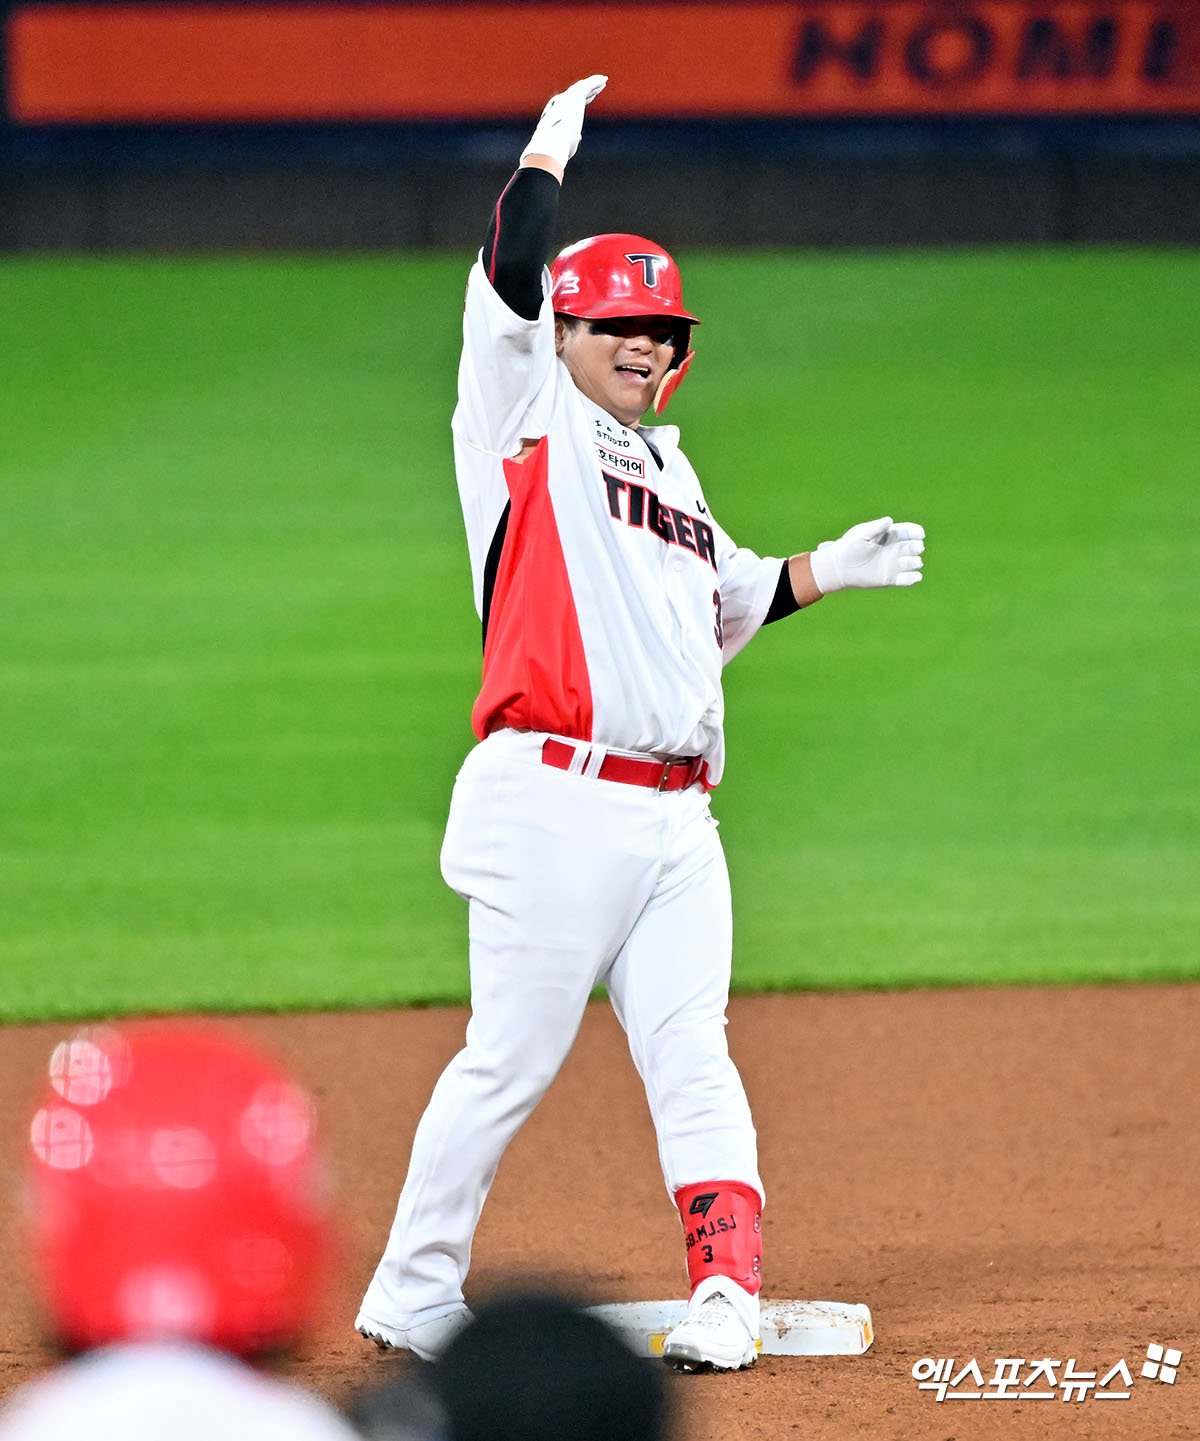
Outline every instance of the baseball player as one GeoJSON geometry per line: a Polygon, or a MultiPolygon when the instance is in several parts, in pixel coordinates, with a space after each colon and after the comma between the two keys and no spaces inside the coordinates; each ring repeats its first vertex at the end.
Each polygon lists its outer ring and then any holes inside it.
{"type": "Polygon", "coordinates": [[[683,1369],[736,1369],[754,1364],[759,1343],[762,1187],[750,1110],[724,1036],[731,962],[731,906],[727,872],[708,798],[724,769],[722,669],[760,629],[842,587],[907,586],[921,580],[922,527],[880,518],[788,560],[764,558],[734,544],[715,518],[673,425],[643,426],[647,411],[660,412],[687,372],[696,317],[685,307],[678,267],[661,245],[633,234],[598,235],[569,247],[545,270],[564,170],[579,144],[585,110],[607,80],[593,75],[551,99],[494,210],[467,292],[454,438],[457,476],[483,636],[483,678],[472,716],[477,741],[455,783],[442,854],[444,879],[469,902],[472,1011],[464,1047],[441,1076],[415,1135],[410,1166],[385,1251],[363,1300],[356,1328],[380,1344],[435,1358],[467,1316],[462,1289],[480,1211],[504,1149],[546,1090],[573,1043],[590,991],[603,981],[646,1089],[666,1185],[683,1223],[691,1298],[685,1320],[666,1338],[664,1357],[683,1369]]]}
{"type": "Polygon", "coordinates": [[[235,1039],[194,1022],[90,1029],[54,1048],[47,1085],[30,1127],[29,1202],[35,1262],[53,1335],[63,1351],[84,1353],[19,1390],[0,1412],[0,1441],[116,1441],[214,1441],[353,1441],[354,1430],[322,1402],[245,1364],[289,1344],[313,1317],[330,1238],[323,1170],[314,1146],[312,1105],[307,1095],[272,1063],[235,1039]]]}

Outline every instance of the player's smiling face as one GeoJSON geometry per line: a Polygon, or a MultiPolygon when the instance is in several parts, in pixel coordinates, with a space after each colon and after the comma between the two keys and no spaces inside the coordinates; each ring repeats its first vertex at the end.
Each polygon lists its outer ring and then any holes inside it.
{"type": "Polygon", "coordinates": [[[632,429],[650,406],[674,355],[672,321],[665,317],[632,317],[600,320],[578,320],[572,323],[559,319],[556,326],[556,348],[579,390],[622,424],[632,429]]]}

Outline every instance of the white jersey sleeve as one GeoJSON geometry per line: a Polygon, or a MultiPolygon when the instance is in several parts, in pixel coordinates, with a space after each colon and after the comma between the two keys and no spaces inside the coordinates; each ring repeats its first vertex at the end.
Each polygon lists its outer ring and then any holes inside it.
{"type": "Polygon", "coordinates": [[[523,438],[539,439],[549,429],[555,361],[554,322],[548,269],[542,271],[543,303],[536,320],[526,320],[511,311],[492,286],[478,259],[469,274],[463,325],[464,341],[458,376],[458,401],[453,420],[454,436],[477,449],[503,457],[514,456],[523,438]]]}
{"type": "Polygon", "coordinates": [[[727,665],[745,646],[761,628],[776,590],[783,562],[778,558],[763,558],[747,548],[736,546],[720,526],[714,524],[718,588],[720,596],[723,637],[722,664],[727,665]]]}
{"type": "Polygon", "coordinates": [[[482,616],[484,575],[488,550],[510,500],[502,462],[518,453],[522,439],[538,440],[551,429],[558,364],[554,342],[554,317],[550,297],[549,271],[542,269],[543,304],[538,318],[530,321],[514,313],[496,292],[478,260],[469,275],[463,325],[463,344],[458,381],[458,401],[452,421],[457,481],[472,565],[476,608],[482,616]]]}

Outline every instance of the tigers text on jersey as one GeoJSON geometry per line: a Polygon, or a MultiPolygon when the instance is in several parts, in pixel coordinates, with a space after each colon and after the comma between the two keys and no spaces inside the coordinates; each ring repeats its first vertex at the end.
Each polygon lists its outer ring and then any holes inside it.
{"type": "Polygon", "coordinates": [[[679,449],[678,428],[628,429],[580,393],[556,353],[548,271],[543,272],[543,304],[537,320],[523,320],[502,303],[478,262],[469,276],[454,431],[456,467],[479,613],[485,620],[483,682],[471,717],[477,737],[505,727],[558,734],[615,749],[663,755],[703,755],[711,784],[719,780],[723,762],[721,669],[762,626],[784,563],[735,546],[710,515],[693,468],[679,449]],[[512,459],[526,438],[539,441],[523,463],[512,459]]]}

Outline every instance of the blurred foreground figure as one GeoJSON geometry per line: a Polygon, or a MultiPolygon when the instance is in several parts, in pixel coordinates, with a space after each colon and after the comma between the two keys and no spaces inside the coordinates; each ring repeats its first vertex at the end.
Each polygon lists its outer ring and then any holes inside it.
{"type": "Polygon", "coordinates": [[[47,1090],[31,1121],[28,1195],[35,1267],[55,1340],[68,1352],[87,1353],[21,1390],[0,1414],[2,1441],[132,1441],[153,1436],[178,1441],[277,1437],[298,1441],[344,1441],[354,1433],[324,1404],[295,1388],[254,1372],[246,1361],[284,1350],[314,1318],[331,1241],[324,1175],[314,1142],[315,1115],[308,1094],[262,1055],[221,1031],[193,1022],[87,1029],[52,1052],[47,1090]]]}
{"type": "Polygon", "coordinates": [[[367,1441],[660,1441],[667,1433],[666,1393],[660,1368],[635,1355],[611,1327],[557,1297],[530,1294],[513,1296],[490,1303],[454,1337],[439,1360],[417,1378],[400,1380],[362,1397],[353,1415],[367,1441]]]}

